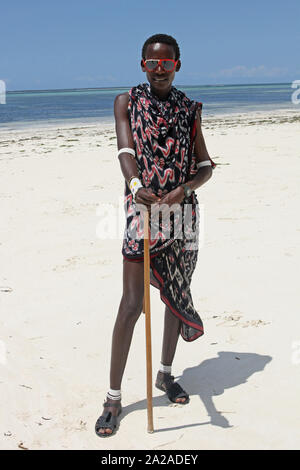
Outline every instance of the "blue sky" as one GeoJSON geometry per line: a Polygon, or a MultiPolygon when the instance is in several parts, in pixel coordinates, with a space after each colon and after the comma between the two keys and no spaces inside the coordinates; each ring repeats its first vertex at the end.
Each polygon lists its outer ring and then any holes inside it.
{"type": "Polygon", "coordinates": [[[261,0],[242,1],[160,0],[113,0],[57,1],[13,0],[2,2],[0,10],[0,80],[4,80],[8,90],[125,86],[131,86],[147,80],[140,68],[141,47],[150,34],[165,33],[176,37],[181,50],[182,70],[176,74],[175,85],[289,82],[300,78],[300,26],[300,0],[273,1],[261,0]]]}

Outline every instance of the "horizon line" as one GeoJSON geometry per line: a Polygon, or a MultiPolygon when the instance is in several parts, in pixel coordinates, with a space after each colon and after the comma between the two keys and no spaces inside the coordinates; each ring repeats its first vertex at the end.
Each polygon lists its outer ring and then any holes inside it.
{"type": "MultiPolygon", "coordinates": [[[[129,89],[133,86],[127,86],[121,85],[123,86],[104,87],[100,87],[66,88],[42,89],[34,89],[12,90],[6,90],[6,93],[25,92],[36,92],[57,91],[63,91],[86,90],[105,90],[112,89],[110,90],[117,89],[129,89]]],[[[263,83],[236,83],[224,84],[220,83],[216,84],[209,84],[187,85],[179,84],[175,87],[191,87],[189,88],[198,87],[216,87],[221,86],[219,87],[234,86],[243,86],[266,85],[286,85],[292,82],[265,82],[263,83]]]]}

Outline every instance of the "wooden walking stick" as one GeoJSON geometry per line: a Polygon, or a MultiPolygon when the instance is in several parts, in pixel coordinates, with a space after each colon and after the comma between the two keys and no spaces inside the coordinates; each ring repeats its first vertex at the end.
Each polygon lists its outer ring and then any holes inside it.
{"type": "Polygon", "coordinates": [[[147,372],[146,370],[147,378],[147,408],[148,426],[147,430],[149,434],[154,432],[153,425],[152,391],[152,362],[151,339],[151,324],[150,301],[150,265],[149,242],[149,215],[147,209],[144,213],[144,293],[143,310],[145,314],[145,323],[146,345],[146,364],[147,372]]]}

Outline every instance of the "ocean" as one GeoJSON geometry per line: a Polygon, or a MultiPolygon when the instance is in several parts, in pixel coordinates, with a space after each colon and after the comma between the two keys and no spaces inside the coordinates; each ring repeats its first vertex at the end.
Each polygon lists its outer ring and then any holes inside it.
{"type": "MultiPolygon", "coordinates": [[[[6,92],[6,104],[0,104],[0,128],[11,129],[25,126],[42,125],[40,126],[67,123],[79,123],[109,122],[113,121],[113,103],[116,95],[128,91],[130,87],[122,87],[118,88],[89,88],[83,89],[12,91],[6,92]]],[[[187,86],[173,85],[184,92],[189,98],[203,103],[203,115],[211,116],[219,114],[244,113],[251,111],[268,111],[282,109],[290,109],[295,110],[300,107],[292,103],[291,98],[293,91],[290,83],[276,84],[262,84],[187,86]]]]}

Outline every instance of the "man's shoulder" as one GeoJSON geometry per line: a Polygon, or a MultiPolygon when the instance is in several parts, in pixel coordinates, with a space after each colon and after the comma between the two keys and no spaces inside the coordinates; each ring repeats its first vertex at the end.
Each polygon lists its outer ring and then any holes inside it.
{"type": "Polygon", "coordinates": [[[182,90],[173,86],[172,88],[173,88],[180,103],[182,103],[183,106],[192,111],[197,108],[202,107],[202,102],[199,102],[193,99],[188,97],[186,93],[182,90]]]}
{"type": "Polygon", "coordinates": [[[139,93],[141,93],[142,87],[146,84],[140,84],[130,88],[128,91],[117,95],[114,102],[115,106],[123,108],[123,107],[127,107],[130,100],[134,100],[139,93]]]}
{"type": "Polygon", "coordinates": [[[129,93],[127,92],[123,92],[125,93],[118,94],[115,98],[114,103],[114,107],[115,113],[121,112],[122,114],[126,112],[127,112],[128,105],[129,101],[129,93]]]}
{"type": "Polygon", "coordinates": [[[174,86],[172,86],[172,88],[174,92],[178,99],[179,100],[181,101],[189,104],[193,102],[193,100],[192,100],[186,95],[185,91],[182,90],[174,86]]]}
{"type": "Polygon", "coordinates": [[[125,93],[118,94],[115,98],[115,103],[124,104],[124,103],[128,103],[129,99],[129,92],[123,92],[125,93]]]}

